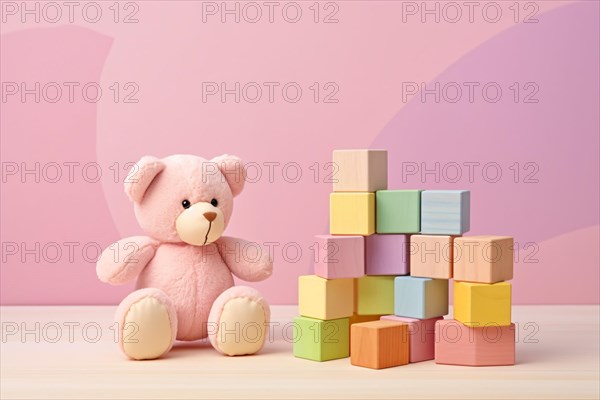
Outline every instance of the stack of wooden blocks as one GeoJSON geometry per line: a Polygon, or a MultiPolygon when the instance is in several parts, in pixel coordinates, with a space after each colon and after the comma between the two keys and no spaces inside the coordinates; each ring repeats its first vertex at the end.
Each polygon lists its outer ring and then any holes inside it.
{"type": "Polygon", "coordinates": [[[454,258],[453,268],[454,288],[454,320],[437,321],[436,326],[435,361],[440,364],[468,365],[473,366],[510,365],[515,364],[515,326],[511,322],[511,284],[505,281],[512,279],[513,273],[513,238],[504,236],[472,236],[470,237],[455,237],[454,242],[454,251],[462,253],[454,258]]]}
{"type": "Polygon", "coordinates": [[[510,322],[510,283],[503,282],[512,278],[512,238],[492,236],[461,237],[470,227],[470,192],[455,190],[387,190],[387,152],[383,150],[336,150],[333,154],[333,161],[337,168],[333,192],[330,196],[330,235],[316,235],[315,274],[299,277],[299,316],[295,318],[294,356],[320,361],[350,357],[353,365],[378,369],[435,359],[437,363],[463,365],[505,365],[514,363],[514,326],[510,322]],[[455,320],[443,320],[448,311],[448,281],[454,277],[455,320]]]}

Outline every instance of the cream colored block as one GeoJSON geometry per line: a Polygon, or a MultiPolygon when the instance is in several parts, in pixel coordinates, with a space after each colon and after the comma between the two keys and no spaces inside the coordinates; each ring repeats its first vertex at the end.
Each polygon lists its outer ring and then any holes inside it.
{"type": "Polygon", "coordinates": [[[333,153],[333,162],[336,169],[334,175],[333,192],[373,192],[387,189],[387,150],[335,150],[333,153]]]}
{"type": "Polygon", "coordinates": [[[453,277],[453,237],[446,235],[410,235],[410,276],[440,279],[449,279],[453,277]]]}
{"type": "Polygon", "coordinates": [[[454,245],[455,249],[454,276],[455,281],[463,281],[481,283],[493,283],[511,280],[513,277],[513,251],[514,241],[512,237],[504,236],[488,236],[468,236],[455,238],[454,245]]]}

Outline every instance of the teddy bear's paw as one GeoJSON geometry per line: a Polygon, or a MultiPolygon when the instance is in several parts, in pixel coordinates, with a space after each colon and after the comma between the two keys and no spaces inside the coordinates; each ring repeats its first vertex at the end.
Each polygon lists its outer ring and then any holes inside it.
{"type": "Polygon", "coordinates": [[[222,353],[230,356],[247,355],[256,353],[262,348],[267,337],[270,314],[269,306],[256,290],[244,287],[235,287],[226,291],[214,302],[209,322],[214,325],[210,330],[209,338],[213,347],[222,353]]]}
{"type": "Polygon", "coordinates": [[[128,357],[136,360],[153,359],[158,358],[168,352],[172,347],[176,334],[176,314],[170,302],[162,292],[154,288],[157,292],[144,293],[134,292],[123,301],[123,306],[119,337],[121,348],[128,357]]]}

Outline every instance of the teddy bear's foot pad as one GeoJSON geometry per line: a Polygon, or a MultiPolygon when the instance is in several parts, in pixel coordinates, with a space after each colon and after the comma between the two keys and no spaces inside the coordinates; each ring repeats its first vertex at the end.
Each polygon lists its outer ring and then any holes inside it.
{"type": "Polygon", "coordinates": [[[173,343],[173,338],[172,325],[167,307],[156,298],[152,297],[144,297],[131,305],[127,311],[123,322],[121,339],[122,348],[125,354],[129,357],[136,360],[151,359],[157,358],[169,351],[173,343]]]}
{"type": "Polygon", "coordinates": [[[226,301],[222,307],[220,317],[216,319],[217,329],[214,335],[211,335],[211,342],[216,349],[226,355],[233,356],[254,354],[261,349],[267,336],[270,312],[267,304],[261,297],[257,298],[253,296],[249,297],[234,297],[226,301]]]}

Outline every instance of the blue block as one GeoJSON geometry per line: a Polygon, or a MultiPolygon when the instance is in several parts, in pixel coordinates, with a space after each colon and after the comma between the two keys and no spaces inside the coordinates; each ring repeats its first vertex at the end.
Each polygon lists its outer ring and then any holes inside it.
{"type": "Polygon", "coordinates": [[[421,195],[421,233],[426,234],[461,235],[470,230],[470,192],[465,190],[424,190],[421,195]]]}
{"type": "Polygon", "coordinates": [[[443,316],[448,314],[448,280],[405,276],[395,277],[394,313],[398,316],[421,319],[426,319],[443,316]]]}

